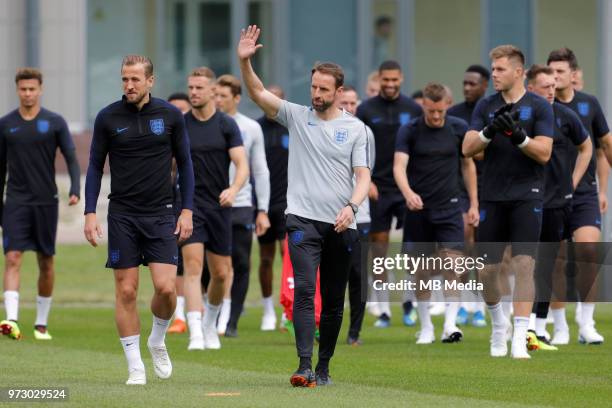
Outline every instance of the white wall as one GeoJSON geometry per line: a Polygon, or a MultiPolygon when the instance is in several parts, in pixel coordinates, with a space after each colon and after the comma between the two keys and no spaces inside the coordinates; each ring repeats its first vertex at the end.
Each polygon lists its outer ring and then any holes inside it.
{"type": "Polygon", "coordinates": [[[25,1],[5,0],[0,0],[0,56],[0,96],[0,116],[17,107],[17,98],[15,94],[14,77],[17,68],[25,64],[26,54],[25,31],[25,1]]]}

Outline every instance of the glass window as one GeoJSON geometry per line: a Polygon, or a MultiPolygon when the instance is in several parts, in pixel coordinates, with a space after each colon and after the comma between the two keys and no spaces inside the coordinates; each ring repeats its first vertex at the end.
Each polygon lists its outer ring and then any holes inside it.
{"type": "Polygon", "coordinates": [[[199,17],[198,26],[200,27],[199,38],[199,56],[202,62],[200,65],[204,65],[210,68],[218,75],[222,75],[231,71],[231,63],[230,59],[232,55],[230,48],[230,40],[231,36],[229,35],[231,24],[230,3],[204,2],[199,5],[199,17]]]}
{"type": "Polygon", "coordinates": [[[399,60],[398,52],[397,17],[399,15],[397,2],[394,0],[375,0],[372,4],[372,60],[371,67],[373,70],[378,68],[380,64],[386,60],[392,59],[399,60]]]}

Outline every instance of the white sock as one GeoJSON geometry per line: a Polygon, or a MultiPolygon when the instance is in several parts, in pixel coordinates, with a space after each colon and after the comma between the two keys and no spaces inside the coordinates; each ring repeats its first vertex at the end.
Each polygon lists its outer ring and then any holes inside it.
{"type": "Polygon", "coordinates": [[[37,313],[36,317],[35,326],[41,325],[42,326],[47,326],[48,321],[48,317],[51,305],[52,297],[45,297],[37,296],[37,313]]]}
{"type": "Polygon", "coordinates": [[[218,325],[218,331],[224,333],[227,327],[229,321],[231,309],[231,298],[224,298],[221,307],[219,314],[218,325]]]}
{"type": "Polygon", "coordinates": [[[269,315],[275,315],[273,298],[274,297],[270,296],[262,299],[262,301],[264,312],[264,316],[269,315]]]}
{"type": "Polygon", "coordinates": [[[566,317],[565,308],[561,308],[557,309],[551,309],[554,322],[555,329],[562,330],[569,330],[568,325],[566,319],[566,317]]]}
{"type": "Polygon", "coordinates": [[[170,320],[164,320],[153,315],[153,321],[151,333],[148,339],[148,343],[155,346],[160,346],[164,344],[166,332],[170,324],[170,320]]]}
{"type": "Polygon", "coordinates": [[[545,336],[546,332],[546,325],[547,319],[545,318],[536,318],[535,325],[535,331],[537,336],[540,337],[545,336]]]}
{"type": "Polygon", "coordinates": [[[391,312],[389,302],[389,295],[388,291],[379,291],[377,296],[378,296],[379,303],[378,304],[381,315],[385,314],[390,317],[391,317],[391,312]]]}
{"type": "Polygon", "coordinates": [[[529,318],[528,330],[534,331],[535,333],[536,329],[536,314],[534,313],[530,313],[529,318]]]}
{"type": "Polygon", "coordinates": [[[453,330],[456,326],[456,319],[460,303],[458,298],[448,297],[447,299],[445,312],[444,329],[445,331],[449,331],[453,330]]]}
{"type": "Polygon", "coordinates": [[[177,300],[174,318],[180,320],[184,321],[186,320],[185,311],[185,297],[183,296],[177,296],[177,300]]]}
{"type": "Polygon", "coordinates": [[[594,303],[590,303],[582,302],[581,309],[581,325],[585,326],[586,325],[592,325],[594,322],[593,316],[594,314],[595,305],[594,303]]]}
{"type": "Polygon", "coordinates": [[[498,303],[494,305],[488,305],[488,309],[491,316],[491,321],[493,326],[501,326],[505,324],[506,320],[506,316],[504,312],[502,307],[502,303],[498,303]]]}
{"type": "Polygon", "coordinates": [[[529,321],[529,317],[523,317],[515,316],[514,319],[514,331],[512,340],[513,344],[526,344],[526,340],[529,321]]]}
{"type": "Polygon", "coordinates": [[[218,316],[220,311],[221,305],[212,305],[206,302],[205,310],[203,318],[202,326],[208,328],[215,328],[218,316]]]}
{"type": "Polygon", "coordinates": [[[512,305],[513,307],[512,300],[512,295],[505,295],[501,297],[501,302],[503,311],[505,316],[509,319],[510,319],[512,312],[512,305]]]}
{"type": "Polygon", "coordinates": [[[429,305],[430,301],[426,300],[418,300],[417,310],[421,326],[421,329],[433,329],[433,324],[431,320],[429,309],[429,305]]]}
{"type": "Polygon", "coordinates": [[[198,311],[187,312],[186,319],[187,317],[187,324],[189,328],[190,339],[196,338],[200,338],[203,336],[202,331],[202,313],[198,311]]]}
{"type": "Polygon", "coordinates": [[[6,309],[7,320],[11,320],[16,321],[18,320],[19,294],[17,291],[5,291],[4,294],[5,311],[6,309]]]}
{"type": "Polygon", "coordinates": [[[141,358],[139,340],[140,342],[140,335],[135,335],[127,337],[120,338],[128,365],[128,371],[130,372],[134,370],[145,370],[144,364],[141,358]]]}

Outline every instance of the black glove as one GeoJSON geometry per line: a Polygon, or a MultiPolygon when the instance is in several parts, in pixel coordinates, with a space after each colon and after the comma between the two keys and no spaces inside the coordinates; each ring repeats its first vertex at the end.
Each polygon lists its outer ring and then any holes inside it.
{"type": "Polygon", "coordinates": [[[507,112],[498,118],[503,131],[505,135],[509,137],[513,145],[517,146],[523,143],[526,139],[528,137],[524,129],[520,126],[518,122],[520,112],[516,111],[512,113],[507,112]]]}
{"type": "Polygon", "coordinates": [[[492,140],[496,133],[504,131],[503,123],[498,120],[505,113],[510,112],[513,106],[514,105],[510,103],[502,106],[495,111],[493,115],[493,120],[491,124],[485,127],[482,131],[483,135],[488,139],[492,140]]]}

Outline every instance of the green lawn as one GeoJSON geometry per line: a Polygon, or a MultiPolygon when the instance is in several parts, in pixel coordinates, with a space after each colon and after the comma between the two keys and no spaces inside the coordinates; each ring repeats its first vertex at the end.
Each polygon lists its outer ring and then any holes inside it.
{"type": "MultiPolygon", "coordinates": [[[[597,407],[609,406],[612,398],[612,356],[608,346],[581,346],[576,343],[576,327],[572,325],[572,344],[555,353],[535,352],[530,362],[488,358],[488,329],[465,328],[465,342],[448,345],[439,343],[429,346],[415,346],[416,328],[404,328],[399,323],[399,308],[395,309],[394,326],[385,330],[372,328],[373,318],[368,316],[364,325],[362,348],[353,348],[343,344],[347,330],[343,328],[331,369],[335,385],[327,388],[293,389],[287,380],[297,364],[292,336],[284,333],[259,331],[260,307],[249,307],[240,323],[238,339],[222,339],[223,347],[220,351],[187,352],[187,335],[169,335],[166,340],[174,365],[173,378],[163,381],[155,379],[143,338],[142,347],[149,383],[144,387],[128,387],[123,384],[127,376],[124,358],[114,325],[113,310],[107,304],[113,300],[112,273],[102,268],[105,254],[102,248],[96,250],[81,246],[59,247],[57,287],[51,318],[52,342],[42,343],[33,341],[30,327],[34,318],[34,309],[27,303],[34,299],[36,276],[31,255],[24,267],[21,294],[26,303],[19,316],[25,338],[18,342],[1,339],[2,365],[0,369],[0,386],[69,387],[70,393],[69,406],[147,406],[284,406],[340,406],[345,407],[368,406],[530,406],[597,407]]],[[[612,306],[600,305],[597,310],[598,328],[607,339],[612,339],[612,306]]],[[[143,273],[141,296],[144,338],[148,333],[151,321],[146,306],[150,292],[150,279],[143,273]]],[[[248,299],[253,303],[260,297],[255,273],[248,299]]],[[[437,335],[441,329],[441,319],[436,317],[437,335]]]]}

